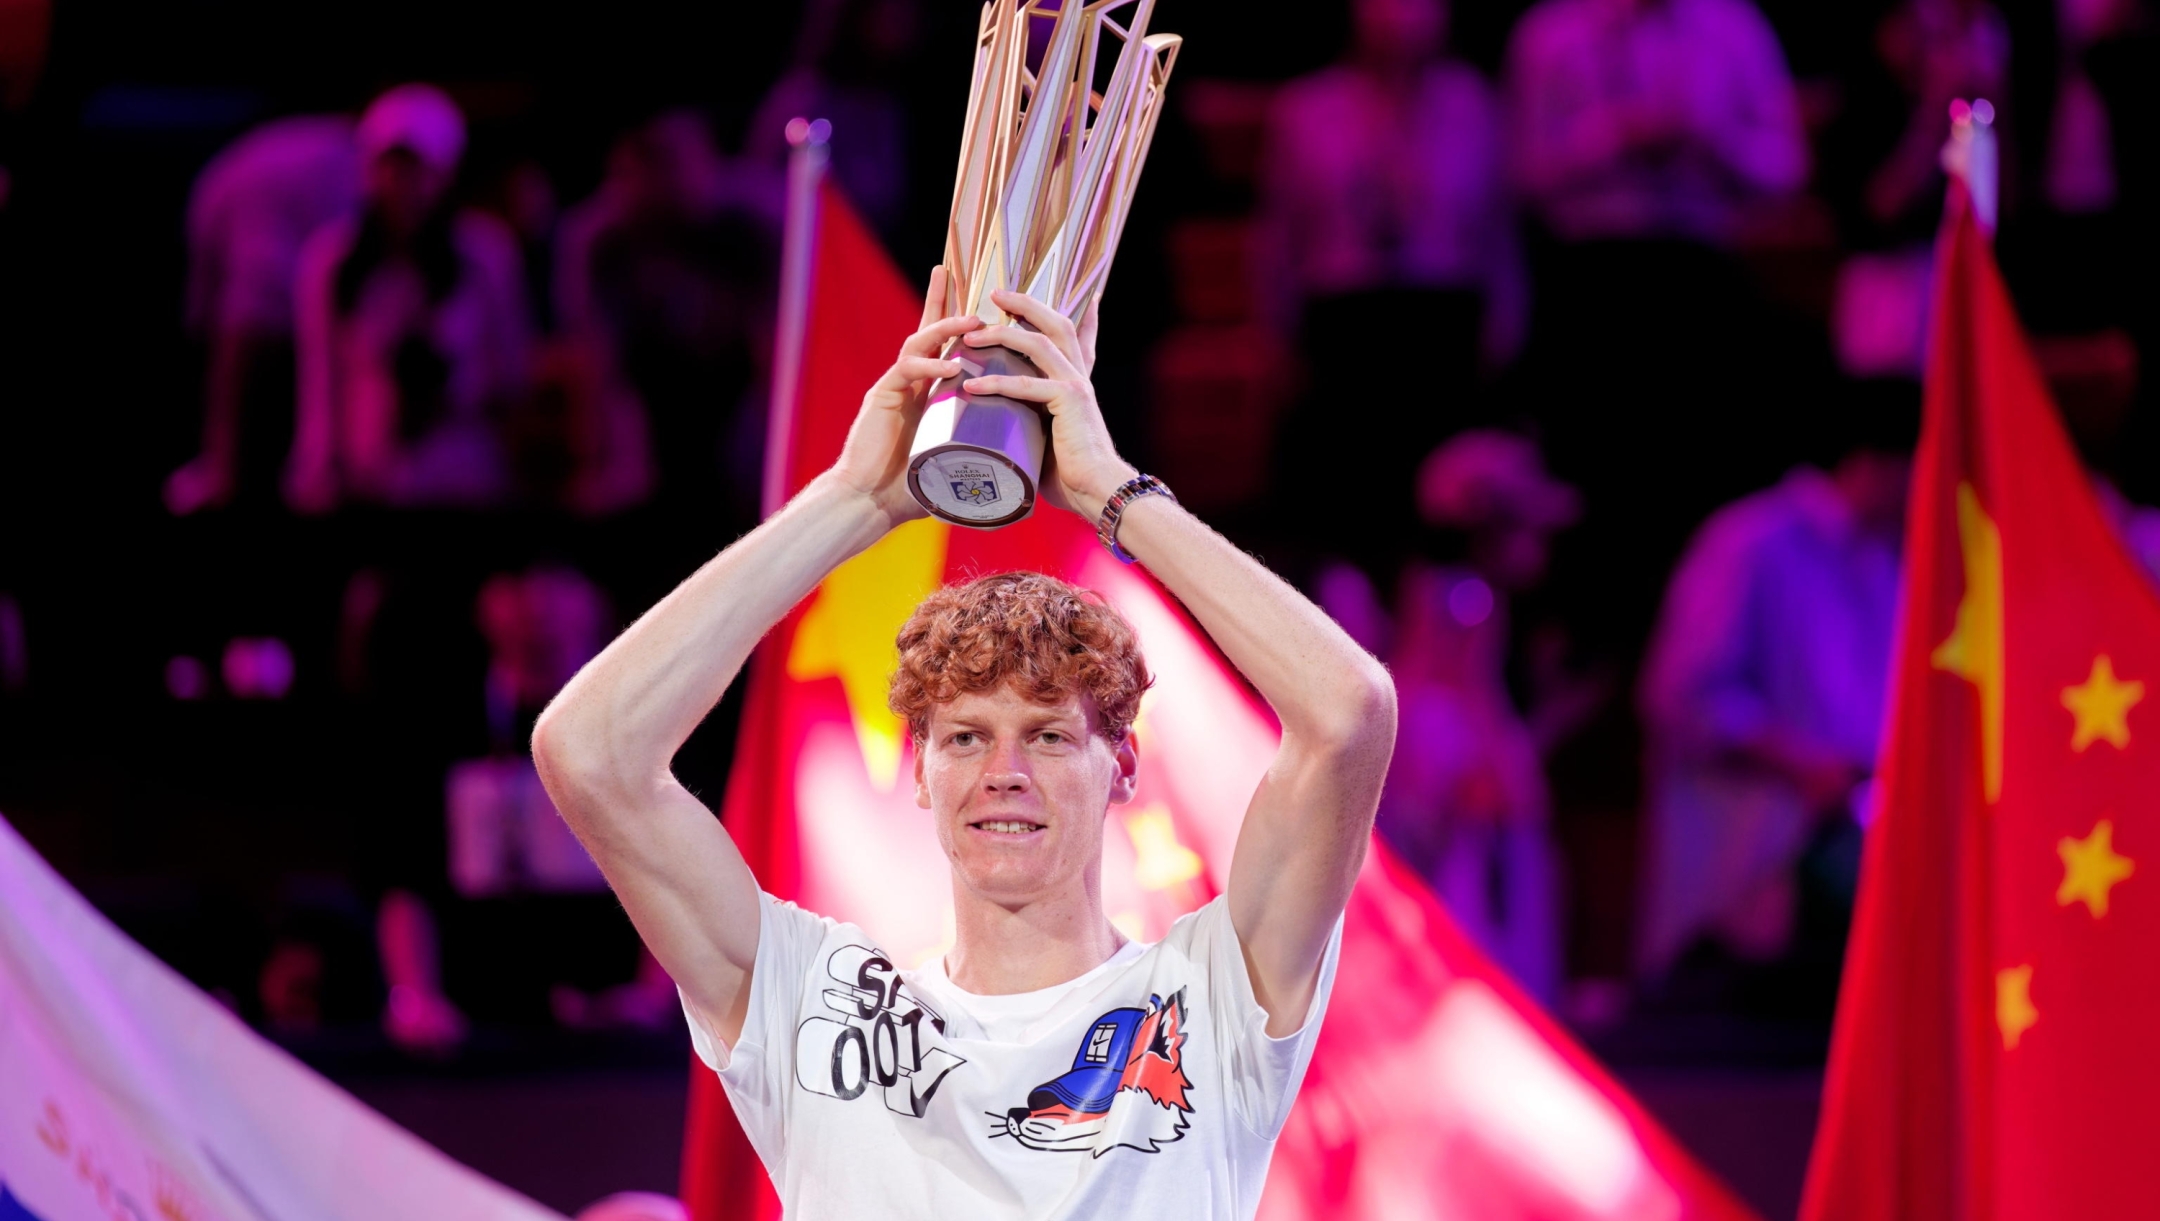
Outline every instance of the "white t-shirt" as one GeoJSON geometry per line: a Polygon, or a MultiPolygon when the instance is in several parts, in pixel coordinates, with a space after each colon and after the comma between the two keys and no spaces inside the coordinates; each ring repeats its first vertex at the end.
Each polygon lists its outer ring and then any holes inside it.
{"type": "Polygon", "coordinates": [[[1272,1151],[1307,1066],[1334,976],[1342,926],[1331,936],[1312,1003],[1296,1035],[1269,1038],[1223,898],[1179,919],[1159,944],[1128,943],[1106,963],[1066,984],[1020,995],[980,996],[959,990],[944,974],[942,960],[915,971],[899,971],[857,926],[822,918],[766,895],[745,1028],[732,1053],[691,1011],[693,1046],[718,1076],[793,1221],[876,1217],[1006,1221],[1149,1216],[1249,1221],[1257,1207],[1272,1151]]]}

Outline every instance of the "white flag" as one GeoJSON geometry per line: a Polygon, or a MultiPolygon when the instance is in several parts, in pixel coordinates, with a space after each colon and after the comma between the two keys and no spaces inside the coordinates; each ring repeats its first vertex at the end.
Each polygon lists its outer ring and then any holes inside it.
{"type": "Polygon", "coordinates": [[[0,1221],[564,1221],[559,1215],[472,1171],[381,1117],[262,1038],[116,929],[52,871],[4,820],[0,820],[0,1221]]]}

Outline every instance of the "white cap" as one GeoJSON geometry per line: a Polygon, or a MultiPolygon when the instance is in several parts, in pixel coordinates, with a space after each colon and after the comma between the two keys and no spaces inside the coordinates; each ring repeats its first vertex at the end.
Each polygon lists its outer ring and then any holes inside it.
{"type": "Polygon", "coordinates": [[[466,138],[464,118],[455,103],[440,90],[427,84],[398,85],[375,99],[360,118],[357,136],[363,157],[370,161],[394,149],[404,148],[430,167],[446,172],[455,168],[463,152],[466,138]]]}

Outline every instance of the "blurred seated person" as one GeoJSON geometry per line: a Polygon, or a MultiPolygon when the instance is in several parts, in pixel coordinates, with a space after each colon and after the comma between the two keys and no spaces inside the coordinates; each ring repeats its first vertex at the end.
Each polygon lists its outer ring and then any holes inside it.
{"type": "Polygon", "coordinates": [[[575,567],[543,562],[521,570],[496,572],[482,583],[473,612],[488,651],[484,703],[490,749],[487,755],[451,764],[443,787],[449,891],[431,901],[413,887],[394,888],[383,903],[377,928],[391,1000],[383,1022],[392,1039],[411,1050],[439,1050],[463,1039],[466,1013],[497,1024],[528,1024],[549,1019],[581,1029],[624,1024],[650,1029],[678,1011],[672,983],[641,948],[598,868],[566,826],[542,788],[526,746],[538,713],[576,670],[598,653],[616,627],[605,594],[575,567]]]}
{"type": "Polygon", "coordinates": [[[186,323],[205,345],[202,452],[168,478],[163,495],[169,511],[183,515],[241,498],[275,501],[278,474],[291,439],[294,383],[294,281],[303,245],[315,231],[353,211],[359,204],[359,157],[352,120],[344,115],[299,115],[273,121],[249,131],[214,157],[195,179],[186,214],[189,258],[186,323]]]}
{"type": "Polygon", "coordinates": [[[527,390],[531,356],[530,327],[516,240],[498,219],[451,205],[449,194],[465,144],[465,120],[449,97],[428,85],[392,88],[367,108],[357,129],[363,167],[363,210],[316,232],[303,250],[296,288],[299,403],[293,450],[286,472],[286,500],[299,512],[324,512],[344,502],[401,507],[487,507],[502,504],[511,492],[510,470],[497,421],[527,390]]]}
{"type": "Polygon", "coordinates": [[[1308,488],[1313,470],[1358,471],[1357,497],[1298,497],[1301,513],[1322,512],[1334,522],[1409,519],[1416,462],[1427,450],[1468,419],[1481,368],[1503,366],[1521,345],[1527,292],[1505,183],[1498,102],[1477,68],[1447,53],[1448,0],[1355,0],[1352,43],[1339,63],[1289,83],[1278,95],[1268,124],[1256,274],[1276,325],[1301,339],[1312,389],[1287,422],[1279,448],[1283,488],[1308,488]],[[1414,352],[1418,376],[1405,379],[1403,363],[1414,352]]]}
{"type": "MultiPolygon", "coordinates": [[[[1526,717],[1507,687],[1511,598],[1543,580],[1553,534],[1573,524],[1581,508],[1574,490],[1548,476],[1532,442],[1490,429],[1460,434],[1430,455],[1419,472],[1418,507],[1427,524],[1467,536],[1467,564],[1441,566],[1415,561],[1400,574],[1389,661],[1399,689],[1400,736],[1380,808],[1378,830],[1409,866],[1427,879],[1462,928],[1529,993],[1548,1006],[1556,1002],[1562,980],[1562,907],[1558,859],[1550,837],[1550,798],[1543,768],[1546,754],[1593,713],[1605,692],[1597,681],[1565,680],[1548,657],[1535,684],[1536,698],[1526,717]]],[[[1332,599],[1358,619],[1371,620],[1351,588],[1332,599]]]]}
{"type": "Polygon", "coordinates": [[[677,504],[720,504],[743,525],[754,522],[762,460],[765,364],[771,343],[777,219],[777,179],[723,157],[703,116],[687,109],[661,113],[624,136],[611,151],[605,179],[595,196],[572,209],[562,222],[556,268],[557,317],[585,367],[587,389],[574,415],[576,474],[569,489],[573,507],[592,514],[632,507],[655,491],[677,504]]]}
{"type": "Polygon", "coordinates": [[[1824,414],[1824,453],[1837,455],[1834,464],[1797,466],[1781,482],[1716,511],[1693,538],[1673,577],[1639,682],[1648,787],[1637,970],[1656,986],[1693,950],[1708,954],[1715,971],[1747,971],[1780,961],[1815,968],[1814,982],[1833,990],[1857,865],[1857,831],[1878,742],[1896,617],[1904,509],[1918,415],[1915,386],[1849,386],[1824,414]],[[1802,964],[1804,890],[1828,919],[1826,951],[1802,964]],[[1813,852],[1819,869],[1803,878],[1803,860],[1813,852]]]}
{"type": "Polygon", "coordinates": [[[909,118],[904,99],[911,75],[921,70],[915,57],[921,16],[917,0],[815,0],[805,5],[794,61],[760,101],[744,137],[744,155],[751,163],[776,171],[785,165],[789,149],[784,130],[795,117],[830,121],[830,177],[890,247],[904,241],[911,167],[909,118]]]}

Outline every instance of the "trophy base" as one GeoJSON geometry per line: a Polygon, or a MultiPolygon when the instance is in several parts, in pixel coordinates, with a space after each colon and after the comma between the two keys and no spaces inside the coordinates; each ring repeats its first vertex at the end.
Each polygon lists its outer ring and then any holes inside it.
{"type": "Polygon", "coordinates": [[[989,375],[1041,376],[1030,361],[1002,346],[968,350],[963,344],[947,354],[968,368],[961,376],[942,380],[933,387],[912,444],[908,474],[909,492],[931,515],[956,525],[989,530],[1022,520],[1032,514],[1046,446],[1044,411],[1037,405],[1001,396],[970,394],[961,388],[966,377],[989,375]]]}

